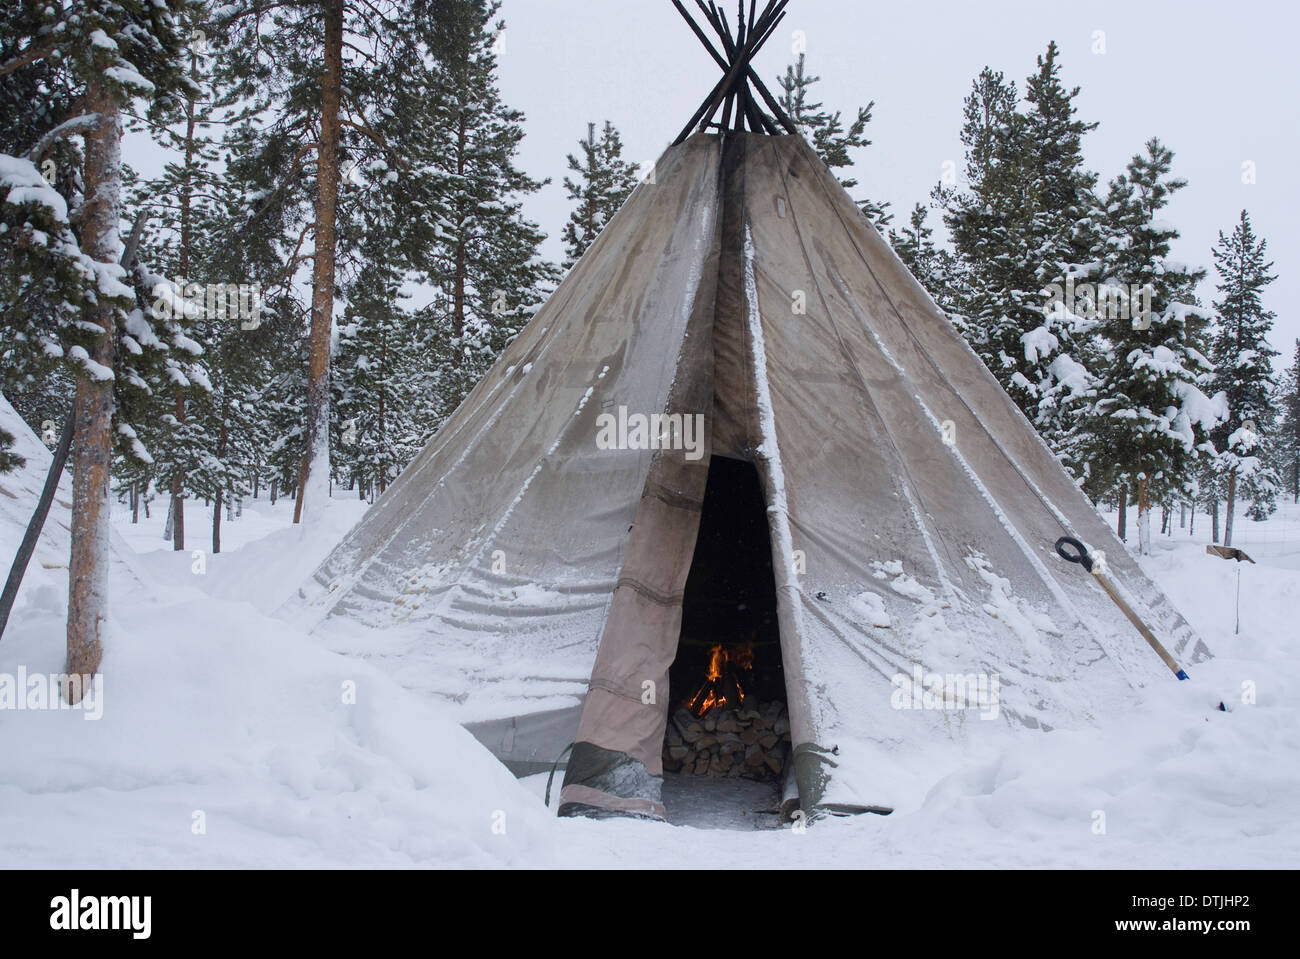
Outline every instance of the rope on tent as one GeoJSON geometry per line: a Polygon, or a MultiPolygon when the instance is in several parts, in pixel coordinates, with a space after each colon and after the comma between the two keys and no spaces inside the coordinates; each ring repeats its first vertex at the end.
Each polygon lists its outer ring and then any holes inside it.
{"type": "Polygon", "coordinates": [[[576,742],[571,742],[560,754],[555,761],[548,776],[547,784],[545,792],[544,805],[549,807],[553,779],[561,761],[570,753],[576,744],[576,742]]]}

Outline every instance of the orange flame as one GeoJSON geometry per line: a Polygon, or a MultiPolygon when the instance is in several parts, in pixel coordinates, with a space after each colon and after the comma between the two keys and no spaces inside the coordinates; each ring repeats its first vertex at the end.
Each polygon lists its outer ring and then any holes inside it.
{"type": "Polygon", "coordinates": [[[710,661],[707,673],[707,679],[711,681],[716,681],[720,679],[722,675],[722,667],[727,661],[727,655],[721,645],[716,645],[711,649],[710,656],[710,661]]]}
{"type": "Polygon", "coordinates": [[[715,708],[738,707],[743,704],[745,697],[744,689],[735,673],[739,670],[748,671],[753,669],[754,652],[752,644],[728,649],[720,644],[711,647],[709,661],[705,679],[699,688],[686,702],[686,709],[700,718],[715,708]],[[735,693],[735,703],[730,700],[726,691],[726,684],[721,683],[726,665],[731,667],[730,684],[735,693]]]}

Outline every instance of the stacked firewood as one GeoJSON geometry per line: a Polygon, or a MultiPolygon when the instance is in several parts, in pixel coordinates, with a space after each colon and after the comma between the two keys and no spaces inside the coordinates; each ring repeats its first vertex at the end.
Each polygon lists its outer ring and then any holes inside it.
{"type": "Polygon", "coordinates": [[[764,704],[747,702],[736,709],[714,709],[699,718],[683,707],[670,715],[663,754],[664,771],[719,777],[739,777],[751,779],[772,779],[782,772],[790,750],[790,726],[785,703],[775,701],[764,704]]]}

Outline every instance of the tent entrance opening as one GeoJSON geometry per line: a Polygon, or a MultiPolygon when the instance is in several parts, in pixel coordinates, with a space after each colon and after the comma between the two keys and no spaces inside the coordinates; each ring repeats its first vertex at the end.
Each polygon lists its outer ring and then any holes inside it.
{"type": "Polygon", "coordinates": [[[777,616],[777,601],[767,514],[758,473],[752,463],[714,455],[711,459],[698,537],[684,593],[682,627],[676,657],[670,671],[671,704],[663,754],[665,772],[774,781],[781,776],[789,753],[789,727],[777,616]]]}

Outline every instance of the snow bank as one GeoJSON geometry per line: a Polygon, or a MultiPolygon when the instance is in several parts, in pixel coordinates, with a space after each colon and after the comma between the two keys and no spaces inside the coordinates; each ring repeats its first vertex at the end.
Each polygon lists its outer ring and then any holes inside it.
{"type": "MultiPolygon", "coordinates": [[[[129,610],[114,619],[104,662],[103,717],[96,722],[77,712],[0,711],[0,862],[10,866],[324,865],[334,863],[377,865],[487,865],[548,860],[552,824],[536,801],[462,729],[372,667],[330,653],[248,608],[199,600],[129,610]]],[[[58,670],[62,654],[55,635],[0,646],[0,672],[58,670]]]]}

